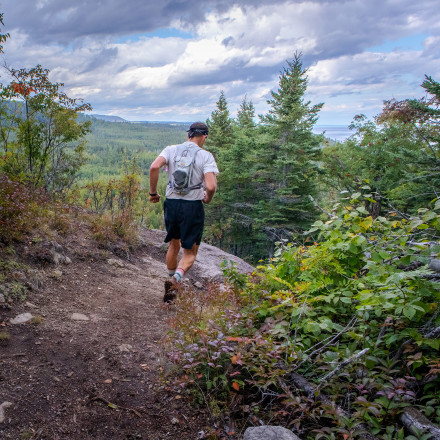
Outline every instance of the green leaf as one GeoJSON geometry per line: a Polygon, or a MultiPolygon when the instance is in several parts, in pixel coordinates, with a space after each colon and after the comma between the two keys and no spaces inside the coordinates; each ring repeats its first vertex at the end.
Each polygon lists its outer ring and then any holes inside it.
{"type": "Polygon", "coordinates": [[[435,350],[439,350],[440,348],[440,339],[425,339],[422,341],[422,345],[425,345],[430,347],[434,349],[435,350]]]}
{"type": "Polygon", "coordinates": [[[411,306],[407,306],[403,308],[403,313],[408,319],[412,319],[416,314],[416,309],[411,306]]]}
{"type": "Polygon", "coordinates": [[[380,252],[379,250],[379,254],[380,256],[383,260],[387,260],[390,259],[390,254],[387,252],[381,250],[380,252]]]}
{"type": "Polygon", "coordinates": [[[421,230],[428,229],[429,227],[429,226],[425,224],[422,224],[416,227],[421,230]]]}

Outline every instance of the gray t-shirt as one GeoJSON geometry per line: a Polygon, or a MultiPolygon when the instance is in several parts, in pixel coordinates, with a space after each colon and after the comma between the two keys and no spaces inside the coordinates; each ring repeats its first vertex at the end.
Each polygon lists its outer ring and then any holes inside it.
{"type": "MultiPolygon", "coordinates": [[[[211,153],[203,149],[202,149],[196,153],[194,161],[192,178],[190,184],[192,186],[202,183],[202,188],[191,190],[187,195],[180,195],[174,192],[174,190],[169,186],[167,186],[166,193],[166,197],[172,199],[195,200],[202,200],[204,197],[204,190],[205,186],[204,175],[209,172],[213,172],[217,175],[219,171],[214,158],[211,153]]],[[[174,169],[174,161],[177,149],[177,145],[173,145],[165,148],[159,155],[165,158],[167,166],[168,177],[172,176],[174,169]]],[[[185,142],[185,143],[197,145],[190,141],[185,142]]]]}

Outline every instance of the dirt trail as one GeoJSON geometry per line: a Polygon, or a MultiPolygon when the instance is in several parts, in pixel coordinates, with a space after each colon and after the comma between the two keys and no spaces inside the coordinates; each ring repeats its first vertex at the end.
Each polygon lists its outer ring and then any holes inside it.
{"type": "Polygon", "coordinates": [[[47,276],[44,287],[40,292],[30,292],[26,302],[11,309],[0,309],[0,323],[11,336],[9,344],[0,347],[0,405],[7,400],[13,405],[5,410],[5,420],[0,425],[0,439],[25,439],[71,440],[100,439],[113,440],[132,439],[197,439],[199,431],[207,424],[205,415],[189,407],[188,402],[168,389],[160,379],[164,369],[169,368],[159,341],[166,335],[167,319],[172,317],[172,310],[163,306],[162,299],[166,268],[161,255],[151,256],[143,250],[127,260],[108,262],[109,258],[118,259],[113,255],[99,258],[85,257],[59,267],[63,274],[55,273],[56,267],[49,264],[45,269],[47,276]],[[40,323],[11,324],[10,319],[25,311],[42,318],[40,323]],[[71,319],[74,313],[87,315],[89,321],[79,321],[71,319]]]}

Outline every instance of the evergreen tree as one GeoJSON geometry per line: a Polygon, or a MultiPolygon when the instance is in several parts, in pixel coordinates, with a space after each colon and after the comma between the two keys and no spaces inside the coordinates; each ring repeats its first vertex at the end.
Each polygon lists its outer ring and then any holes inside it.
{"type": "Polygon", "coordinates": [[[245,97],[242,102],[239,110],[237,114],[237,126],[242,130],[248,132],[253,130],[256,126],[254,119],[255,117],[255,108],[252,101],[247,101],[247,98],[245,97]]]}
{"type": "Polygon", "coordinates": [[[341,190],[356,191],[367,182],[371,189],[371,198],[375,200],[367,200],[366,207],[374,218],[387,210],[397,210],[404,212],[415,213],[420,207],[425,205],[438,196],[440,161],[440,85],[428,76],[422,86],[431,96],[420,100],[386,101],[383,111],[371,122],[362,115],[356,116],[351,128],[356,130],[355,134],[344,143],[324,148],[324,167],[327,172],[327,181],[330,187],[341,190]]]}
{"type": "Polygon", "coordinates": [[[228,228],[223,237],[223,246],[226,250],[242,257],[249,257],[255,253],[254,219],[255,189],[252,178],[255,170],[255,159],[257,136],[256,125],[254,121],[255,111],[253,104],[244,98],[238,112],[234,129],[233,144],[222,154],[222,192],[223,212],[227,219],[228,228]]]}
{"type": "Polygon", "coordinates": [[[223,91],[221,91],[219,99],[216,104],[217,109],[213,111],[210,118],[206,122],[209,129],[209,135],[204,147],[212,153],[217,160],[221,160],[221,158],[217,156],[223,151],[229,148],[233,141],[234,127],[234,122],[230,115],[226,98],[223,91]]]}
{"type": "Polygon", "coordinates": [[[288,61],[280,75],[278,92],[271,92],[272,99],[267,101],[271,107],[267,115],[261,116],[263,139],[260,151],[260,169],[258,174],[261,184],[260,217],[265,227],[267,235],[273,239],[280,239],[294,229],[307,227],[316,215],[314,206],[309,196],[314,196],[317,191],[318,162],[322,137],[313,134],[312,129],[318,118],[318,114],[323,104],[312,105],[304,99],[308,84],[307,69],[303,68],[300,54],[296,53],[292,61],[288,61]]]}
{"type": "Polygon", "coordinates": [[[206,208],[206,236],[215,244],[221,247],[223,243],[223,237],[228,228],[229,222],[227,209],[225,209],[225,201],[227,197],[223,189],[223,182],[225,175],[223,172],[223,166],[225,159],[225,154],[230,148],[233,143],[234,133],[234,121],[230,116],[227,101],[223,91],[221,91],[219,99],[216,104],[217,108],[211,113],[211,117],[206,122],[209,129],[209,134],[204,147],[213,154],[220,172],[218,179],[217,193],[212,202],[206,208]]]}

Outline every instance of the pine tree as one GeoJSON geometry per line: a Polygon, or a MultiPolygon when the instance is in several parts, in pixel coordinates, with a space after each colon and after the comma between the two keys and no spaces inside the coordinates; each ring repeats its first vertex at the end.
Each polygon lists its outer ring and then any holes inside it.
{"type": "Polygon", "coordinates": [[[312,129],[318,118],[318,114],[323,104],[311,105],[310,101],[305,101],[304,97],[308,85],[307,69],[303,68],[300,54],[296,53],[292,61],[287,61],[287,66],[283,68],[279,78],[279,87],[277,92],[271,92],[272,99],[267,101],[271,107],[267,115],[260,116],[264,137],[260,154],[261,195],[260,208],[262,222],[266,225],[266,230],[273,239],[281,238],[290,231],[307,227],[316,215],[313,204],[309,196],[314,196],[317,191],[318,162],[322,137],[313,134],[312,129]]]}
{"type": "Polygon", "coordinates": [[[233,144],[222,154],[222,170],[221,187],[223,205],[222,210],[227,220],[228,228],[223,237],[223,246],[226,250],[242,257],[248,257],[253,254],[255,240],[254,233],[254,225],[255,187],[252,179],[255,168],[255,159],[257,135],[256,125],[254,121],[255,111],[253,104],[244,98],[238,112],[234,129],[233,144]]]}
{"type": "Polygon", "coordinates": [[[223,171],[226,152],[230,149],[234,138],[234,121],[230,116],[227,101],[223,91],[221,91],[219,99],[216,104],[217,108],[211,113],[211,117],[206,122],[209,129],[209,134],[204,147],[213,154],[220,172],[218,179],[217,192],[212,202],[207,206],[206,213],[206,235],[208,239],[218,246],[222,246],[224,235],[228,228],[229,222],[227,209],[225,209],[225,193],[223,189],[223,182],[225,175],[223,171]]]}
{"type": "Polygon", "coordinates": [[[209,129],[209,135],[204,147],[212,153],[217,160],[222,160],[218,156],[223,151],[229,148],[233,141],[234,127],[234,123],[230,115],[226,98],[223,91],[221,91],[219,99],[216,104],[217,108],[211,113],[211,117],[206,122],[209,129]]]}

